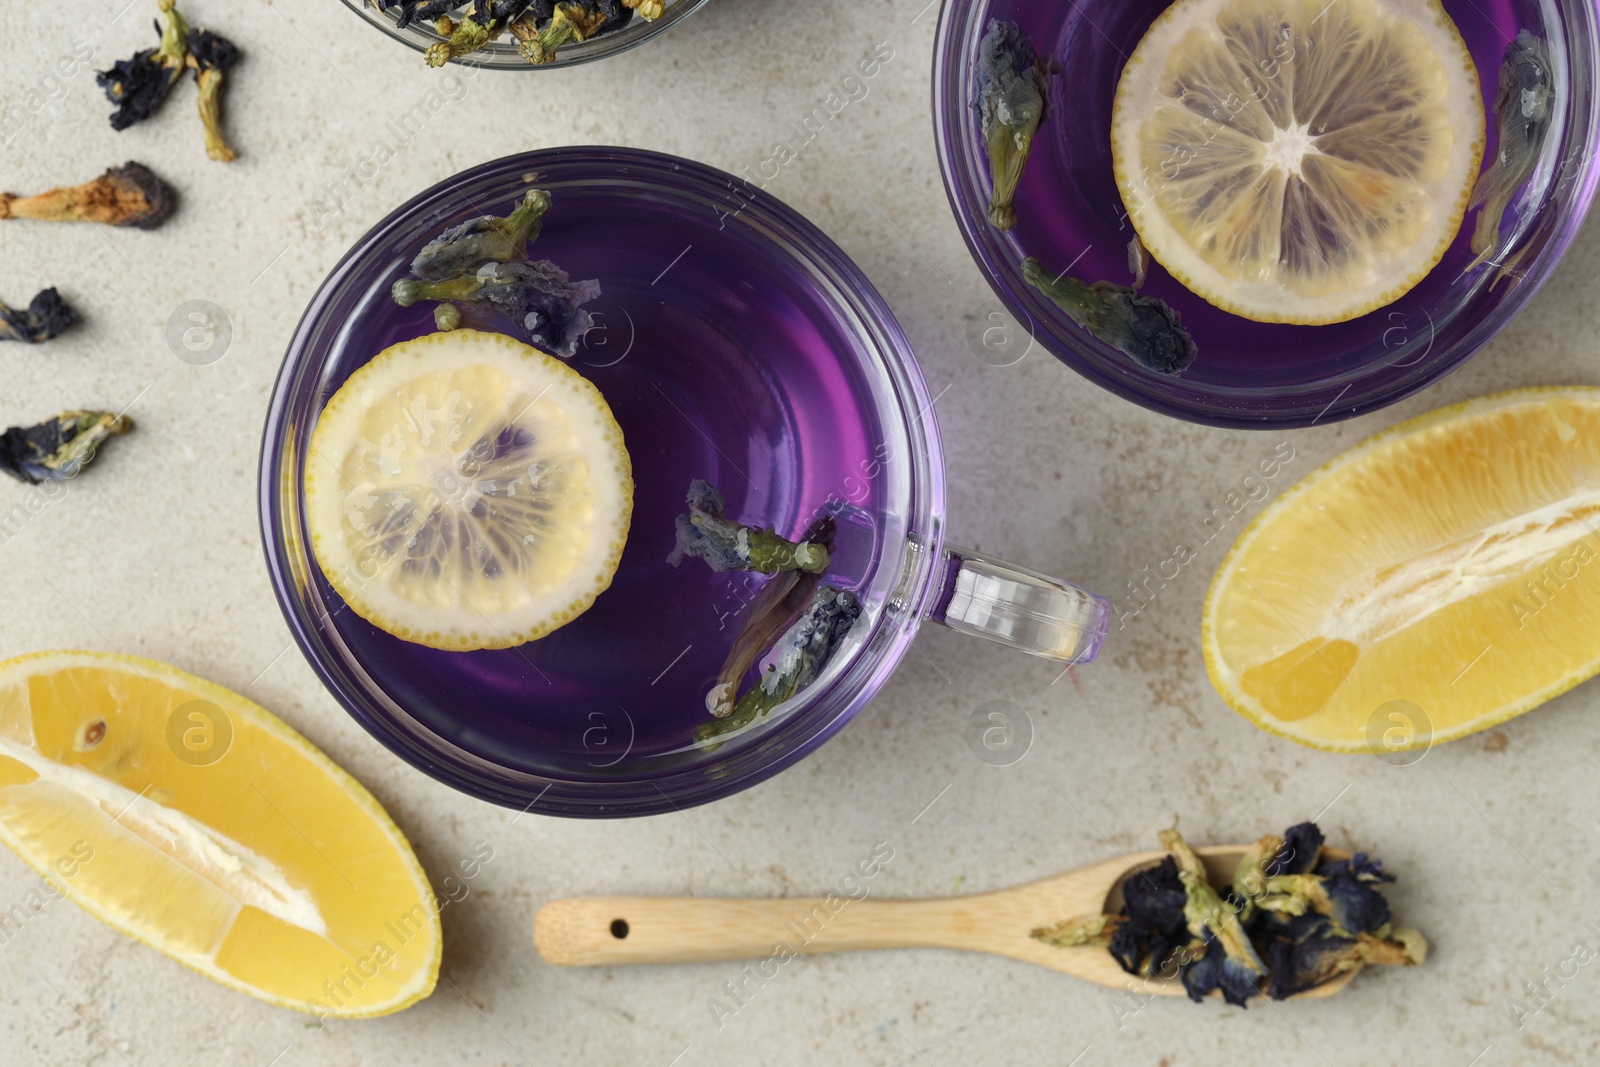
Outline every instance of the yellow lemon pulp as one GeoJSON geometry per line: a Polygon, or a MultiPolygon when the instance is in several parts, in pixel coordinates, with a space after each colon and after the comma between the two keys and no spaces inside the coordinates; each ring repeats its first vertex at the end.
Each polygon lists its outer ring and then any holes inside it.
{"type": "Polygon", "coordinates": [[[1456,27],[1436,0],[1178,0],[1155,21],[1123,69],[1113,107],[1112,146],[1116,179],[1131,220],[1149,253],[1190,290],[1224,310],[1256,321],[1317,324],[1345,321],[1391,303],[1413,287],[1439,262],[1457,233],[1483,158],[1485,117],[1476,69],[1456,27]]]}
{"type": "Polygon", "coordinates": [[[462,329],[396,344],[354,373],[323,408],[305,460],[306,513],[313,554],[332,586],[362,618],[406,640],[449,651],[509,647],[537,639],[577,617],[610,585],[623,551],[633,510],[631,463],[617,422],[596,387],[559,361],[503,335],[462,329]]]}
{"type": "Polygon", "coordinates": [[[1407,422],[1341,455],[1285,493],[1243,533],[1216,575],[1204,611],[1203,642],[1211,682],[1230,705],[1257,725],[1310,746],[1347,751],[1396,751],[1460,737],[1523,713],[1600,671],[1600,431],[1600,389],[1575,387],[1514,391],[1449,407],[1407,422]],[[1398,720],[1388,710],[1405,701],[1398,720]]]}
{"type": "Polygon", "coordinates": [[[395,1012],[430,994],[436,982],[442,944],[435,900],[411,847],[368,791],[279,719],[237,694],[154,660],[100,653],[63,651],[34,654],[0,663],[0,840],[90,914],[224,985],[284,1007],[337,1017],[365,1017],[395,1012]]]}

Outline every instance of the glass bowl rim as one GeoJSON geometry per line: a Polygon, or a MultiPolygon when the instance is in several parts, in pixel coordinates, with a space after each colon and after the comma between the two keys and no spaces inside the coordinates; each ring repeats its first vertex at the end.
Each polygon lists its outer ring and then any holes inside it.
{"type": "MultiPolygon", "coordinates": [[[[1093,340],[1054,331],[1029,311],[1023,294],[1027,287],[1016,264],[991,252],[982,204],[988,194],[966,180],[973,168],[967,122],[970,107],[962,90],[962,60],[973,52],[983,18],[995,0],[941,0],[932,58],[931,98],[935,147],[947,201],[971,257],[1005,310],[1047,351],[1086,380],[1148,410],[1195,423],[1232,429],[1281,430],[1346,420],[1387,407],[1443,379],[1488,345],[1530,302],[1558,266],[1579,232],[1600,185],[1600,153],[1584,151],[1576,180],[1564,196],[1554,190],[1546,210],[1556,213],[1556,222],[1514,289],[1453,345],[1423,357],[1428,361],[1425,370],[1350,401],[1342,399],[1361,379],[1328,379],[1319,384],[1329,403],[1319,409],[1321,395],[1281,414],[1242,406],[1243,396],[1178,386],[1166,390],[1154,374],[1114,375],[1097,364],[1093,340]]],[[[1587,45],[1581,52],[1571,49],[1574,108],[1566,131],[1567,143],[1588,142],[1600,128],[1600,0],[1552,0],[1564,17],[1576,9],[1587,21],[1567,35],[1587,45]]],[[[1354,372],[1366,376],[1384,366],[1374,361],[1354,372]]],[[[976,169],[987,173],[981,159],[976,169]]]]}
{"type": "Polygon", "coordinates": [[[376,684],[366,684],[324,650],[323,621],[311,607],[304,576],[315,564],[299,532],[300,462],[291,449],[294,411],[315,408],[313,363],[309,348],[346,279],[372,269],[371,257],[416,214],[453,198],[464,181],[588,163],[679,181],[701,190],[728,192],[740,179],[705,164],[649,150],[604,146],[574,146],[527,151],[476,164],[423,190],[384,217],[353,244],[318,286],[294,330],[269,400],[258,466],[258,503],[263,549],[275,597],[297,647],[324,686],[362,727],[395,755],[440,782],[491,803],[551,815],[586,818],[634,817],[679,810],[731,795],[777,774],[821,746],[853,719],[900,665],[937,589],[935,562],[942,550],[945,500],[943,453],[929,391],[908,340],[885,300],[855,263],[819,228],[783,201],[752,186],[756,199],[741,201],[742,210],[781,230],[788,246],[809,258],[808,267],[825,273],[879,346],[878,362],[888,373],[886,392],[898,405],[911,463],[905,559],[883,558],[895,579],[895,591],[849,665],[817,682],[818,694],[748,743],[692,767],[601,782],[548,777],[499,766],[429,731],[376,684]]]}

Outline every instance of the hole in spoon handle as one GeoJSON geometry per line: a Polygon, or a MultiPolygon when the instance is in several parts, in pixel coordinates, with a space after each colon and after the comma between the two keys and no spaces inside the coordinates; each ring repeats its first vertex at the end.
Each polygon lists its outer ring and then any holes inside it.
{"type": "Polygon", "coordinates": [[[1070,664],[1091,662],[1098,654],[1108,632],[1113,609],[1110,601],[1071,583],[957,546],[945,549],[942,589],[930,618],[954,630],[997,642],[1036,656],[1070,664]]]}

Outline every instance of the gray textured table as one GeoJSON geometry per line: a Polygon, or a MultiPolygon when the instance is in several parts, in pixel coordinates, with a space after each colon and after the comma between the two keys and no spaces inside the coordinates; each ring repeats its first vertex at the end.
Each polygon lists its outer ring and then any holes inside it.
{"type": "MultiPolygon", "coordinates": [[[[1411,414],[1505,387],[1595,382],[1597,231],[1587,228],[1556,278],[1500,340],[1456,375],[1391,410],[1353,422],[1279,435],[1218,431],[1162,419],[1097,390],[1040,352],[1002,369],[977,359],[970,325],[998,308],[952,224],[935,165],[927,91],[936,8],[922,0],[716,0],[686,25],[632,54],[565,73],[473,77],[405,144],[383,126],[436,89],[440,77],[331,0],[193,0],[184,10],[236,38],[248,58],[229,78],[234,165],[207,162],[187,98],[145,126],[117,135],[86,64],[56,82],[45,77],[76,49],[101,67],[146,44],[154,4],[65,0],[12,15],[0,69],[0,111],[24,111],[0,155],[0,187],[32,192],[134,157],[165,173],[184,193],[182,212],[158,233],[0,223],[0,295],[13,303],[52,282],[73,293],[88,321],[45,350],[0,345],[0,417],[9,425],[69,406],[129,407],[139,430],[108,448],[95,471],[4,539],[0,655],[57,647],[115,648],[171,662],[249,695],[288,720],[371,788],[409,836],[434,880],[485,841],[496,857],[443,917],[446,945],[439,991],[407,1012],[374,1022],[316,1023],[231,993],[58,902],[0,947],[0,1063],[19,1064],[439,1065],[448,1063],[1058,1065],[1391,1064],[1491,1067],[1600,1061],[1595,967],[1549,982],[1549,1006],[1519,1023],[1506,1002],[1585,943],[1600,948],[1589,900],[1600,869],[1598,688],[1587,684],[1496,732],[1439,748],[1411,768],[1308,751],[1250,728],[1210,690],[1198,649],[1201,597],[1227,545],[1217,540],[1108,646],[1102,661],[1062,679],[1052,666],[934,628],[859,721],[804,764],[739,797],[680,815],[606,825],[522,818],[456,794],[390,757],[337,707],[293,648],[269,588],[257,536],[254,471],[265,397],[304,301],[350,243],[399,202],[457,170],[511,150],[574,143],[622,143],[691,156],[730,170],[757,166],[864,52],[885,41],[895,54],[869,87],[768,186],[826,230],[876,280],[921,355],[949,451],[951,531],[960,539],[1111,593],[1169,552],[1177,532],[1285,440],[1296,453],[1277,490],[1364,436],[1411,414]],[[911,897],[1001,887],[1150,844],[1176,812],[1192,841],[1239,841],[1320,813],[1333,844],[1372,846],[1401,877],[1390,900],[1435,946],[1425,970],[1367,974],[1333,1000],[1239,1011],[1165,1000],[1142,1007],[1019,962],[925,951],[795,961],[721,1024],[708,1007],[737,964],[560,972],[534,955],[528,932],[535,907],[554,896],[600,893],[779,895],[823,891],[880,841],[895,849],[873,894],[911,897]],[[969,714],[995,698],[1024,708],[1036,737],[1030,754],[1010,768],[982,764],[963,740],[969,714]],[[169,314],[192,298],[220,304],[234,332],[225,358],[200,368],[176,360],[163,335],[169,314]],[[364,168],[381,138],[394,158],[364,168]]],[[[0,854],[0,909],[22,899],[38,878],[0,854]]],[[[0,514],[25,493],[2,484],[0,514]]]]}

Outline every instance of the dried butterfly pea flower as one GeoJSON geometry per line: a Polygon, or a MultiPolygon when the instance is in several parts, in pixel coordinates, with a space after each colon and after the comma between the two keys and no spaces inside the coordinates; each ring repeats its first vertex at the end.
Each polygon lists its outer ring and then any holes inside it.
{"type": "Polygon", "coordinates": [[[424,52],[425,63],[431,67],[439,67],[457,57],[479,51],[502,33],[505,27],[495,22],[481,23],[470,15],[453,25],[449,39],[431,44],[424,52]]]}
{"type": "MultiPolygon", "coordinates": [[[[778,573],[761,587],[743,614],[739,631],[715,683],[706,695],[706,707],[714,717],[725,717],[734,711],[739,684],[764,653],[775,645],[811,603],[822,576],[797,569],[778,573]]],[[[830,552],[837,530],[836,520],[829,514],[816,519],[804,534],[800,543],[817,545],[830,552]]],[[[675,552],[672,560],[681,560],[682,556],[675,552]]]]}
{"type": "Polygon", "coordinates": [[[415,22],[428,22],[437,20],[462,6],[464,0],[425,0],[421,3],[416,0],[375,0],[377,8],[385,13],[395,11],[397,28],[405,28],[415,22]]]}
{"type": "Polygon", "coordinates": [[[751,724],[794,696],[819,677],[862,612],[861,602],[852,592],[825,586],[817,590],[808,609],[775,646],[776,660],[758,684],[740,698],[731,714],[703,725],[696,730],[695,739],[702,746],[716,748],[716,739],[751,724]]]}
{"type": "Polygon", "coordinates": [[[117,106],[110,119],[113,129],[120,131],[148,118],[158,109],[184,70],[188,46],[188,25],[175,7],[175,0],[160,0],[159,9],[168,17],[164,28],[158,20],[153,23],[160,41],[156,48],[139,52],[129,59],[114,63],[112,70],[97,72],[96,79],[110,101],[117,106]]]}
{"type": "Polygon", "coordinates": [[[1191,938],[1191,958],[1180,967],[1180,977],[1191,999],[1198,1001],[1214,989],[1220,989],[1227,1003],[1243,1006],[1248,998],[1258,992],[1258,983],[1266,976],[1266,969],[1249,938],[1234,906],[1222,898],[1209,882],[1204,865],[1174,827],[1159,834],[1160,843],[1172,854],[1186,892],[1184,915],[1191,938]]]}
{"type": "Polygon", "coordinates": [[[204,128],[208,157],[230,163],[235,155],[220,133],[220,91],[223,79],[222,71],[234,65],[240,56],[237,48],[230,40],[204,29],[191,29],[175,7],[175,0],[160,0],[159,8],[166,16],[166,25],[154,24],[161,40],[157,48],[136,53],[132,58],[115,62],[110,70],[97,72],[97,81],[115,107],[111,117],[111,126],[119,131],[148,118],[157,111],[186,69],[194,72],[199,90],[199,111],[204,128]]]}
{"type": "Polygon", "coordinates": [[[571,281],[566,272],[547,260],[533,262],[487,263],[473,273],[435,281],[404,279],[393,283],[393,298],[402,308],[423,300],[484,303],[521,322],[535,343],[564,358],[572,358],[585,334],[594,326],[593,318],[580,307],[602,295],[598,280],[571,281]]]}
{"type": "Polygon", "coordinates": [[[1104,281],[1088,283],[1067,275],[1049,276],[1032,256],[1022,261],[1024,280],[1048,297],[1089,333],[1127,355],[1147,369],[1163,375],[1177,375],[1192,365],[1198,349],[1191,335],[1184,328],[1176,311],[1158,298],[1140,295],[1135,290],[1104,281]]]}
{"type": "MultiPolygon", "coordinates": [[[[595,319],[581,307],[602,295],[598,280],[572,281],[566,273],[550,261],[524,262],[528,243],[539,235],[542,218],[552,202],[548,191],[530,189],[518,206],[508,217],[483,216],[449,228],[422,248],[410,266],[417,278],[397,280],[392,287],[393,299],[403,307],[425,300],[482,306],[509,315],[523,324],[536,344],[564,358],[571,358],[595,319]]],[[[444,305],[435,310],[435,323],[441,331],[453,329],[461,323],[462,308],[444,305]]]]}
{"type": "Polygon", "coordinates": [[[1014,22],[992,20],[979,47],[976,96],[971,105],[979,117],[982,135],[987,149],[993,188],[988,213],[990,224],[1003,231],[1013,229],[1017,222],[1013,199],[1044,110],[1046,86],[1043,63],[1029,39],[1014,22]]]}
{"type": "Polygon", "coordinates": [[[34,484],[46,481],[58,481],[74,477],[94,458],[97,448],[109,437],[127,433],[132,427],[131,419],[108,412],[75,410],[64,412],[33,427],[11,427],[0,434],[0,470],[25,483],[34,484]]]}
{"type": "Polygon", "coordinates": [[[677,518],[677,544],[667,561],[676,567],[686,555],[702,559],[715,571],[746,570],[769,574],[794,570],[823,574],[829,565],[829,551],[824,545],[807,541],[790,542],[770,530],[744,526],[726,517],[722,498],[715,488],[702,479],[694,479],[686,499],[691,511],[677,518]]]}
{"type": "Polygon", "coordinates": [[[238,63],[239,51],[231,41],[219,35],[199,28],[189,35],[188,66],[194,71],[199,93],[199,112],[204,128],[207,154],[210,159],[225,162],[232,162],[236,155],[222,135],[220,117],[220,95],[224,71],[238,63]]]}
{"type": "Polygon", "coordinates": [[[55,288],[51,287],[40,291],[31,301],[26,311],[18,311],[0,303],[0,340],[39,343],[57,336],[79,320],[77,312],[61,298],[55,288]]]}
{"type": "Polygon", "coordinates": [[[664,12],[664,0],[620,0],[627,9],[637,9],[639,16],[647,21],[652,21],[661,17],[664,12]]]}
{"type": "Polygon", "coordinates": [[[1193,1000],[1219,990],[1227,1002],[1242,1006],[1259,991],[1277,1000],[1292,996],[1366,964],[1416,966],[1427,959],[1427,941],[1417,930],[1392,927],[1388,905],[1376,886],[1394,879],[1366,853],[1322,863],[1323,836],[1314,823],[1301,823],[1278,835],[1265,835],[1242,856],[1225,900],[1207,883],[1204,865],[1174,829],[1160,834],[1169,854],[1162,863],[1125,880],[1123,913],[1099,926],[1088,916],[1033,933],[1050,945],[1104,944],[1128,973],[1147,978],[1170,976],[1175,970],[1193,1000]]]}
{"type": "Polygon", "coordinates": [[[1386,924],[1373,932],[1363,932],[1351,937],[1339,935],[1326,918],[1312,914],[1278,926],[1275,937],[1267,945],[1271,974],[1265,992],[1274,999],[1285,999],[1364,965],[1416,966],[1426,961],[1428,943],[1419,932],[1409,929],[1395,929],[1386,924]]]}
{"type": "Polygon", "coordinates": [[[633,16],[633,9],[619,0],[581,0],[581,2],[564,2],[555,4],[550,18],[541,25],[534,16],[526,16],[512,23],[510,29],[519,42],[518,51],[531,63],[538,65],[553,62],[560,47],[573,39],[580,41],[620,28],[633,16]]]}
{"type": "Polygon", "coordinates": [[[179,75],[179,70],[168,66],[158,59],[156,48],[135,53],[130,59],[116,61],[110,70],[96,72],[97,82],[115,107],[110,117],[111,128],[120,131],[148,118],[160,107],[179,75]]]}
{"type": "Polygon", "coordinates": [[[551,195],[545,190],[529,189],[521,203],[508,217],[482,216],[449,228],[423,247],[411,263],[411,273],[422,279],[439,280],[474,271],[488,261],[505,262],[525,257],[527,244],[538,237],[542,218],[551,206],[551,195]]]}
{"type": "Polygon", "coordinates": [[[1318,866],[1325,837],[1315,823],[1305,822],[1286,829],[1282,834],[1284,845],[1265,872],[1269,876],[1287,874],[1304,874],[1315,870],[1318,866]]]}
{"type": "Polygon", "coordinates": [[[51,221],[89,221],[151,230],[166,220],[176,208],[177,195],[171,187],[141,164],[130,161],[122,166],[109,169],[99,178],[79,186],[58,188],[30,197],[20,197],[12,193],[0,193],[0,219],[23,218],[51,221]]]}

